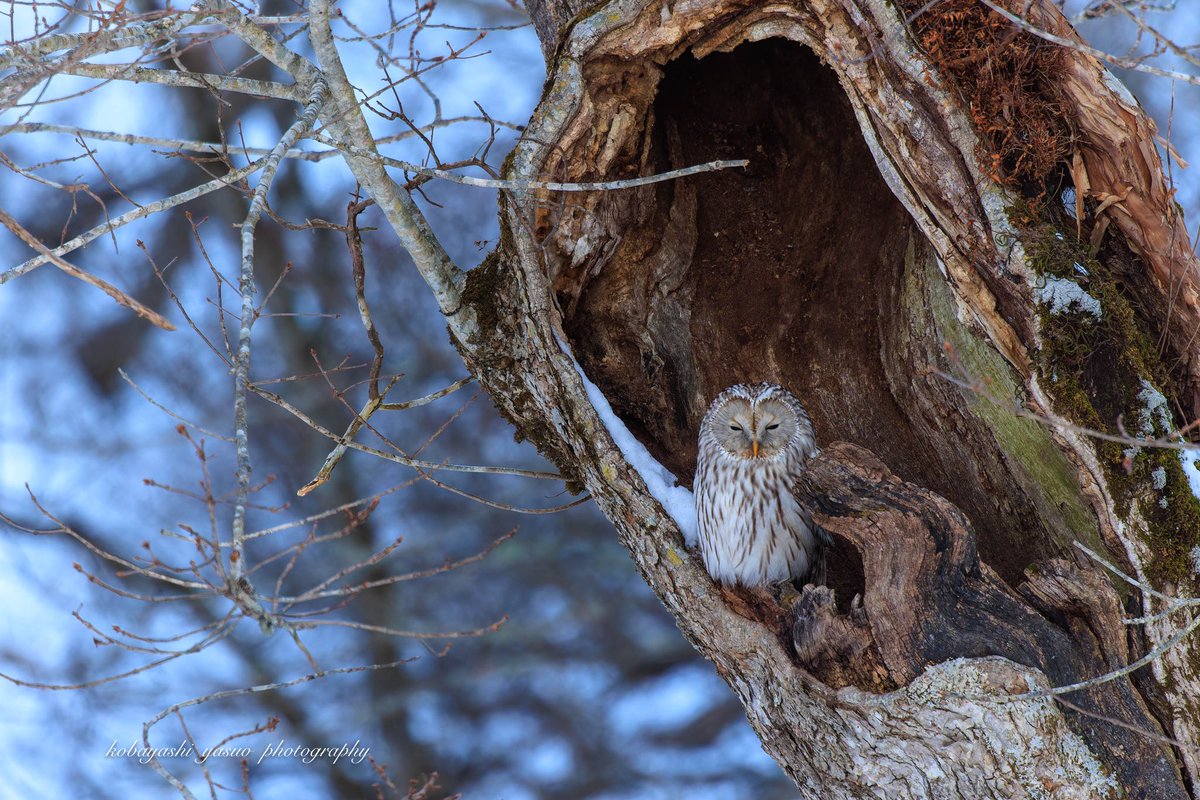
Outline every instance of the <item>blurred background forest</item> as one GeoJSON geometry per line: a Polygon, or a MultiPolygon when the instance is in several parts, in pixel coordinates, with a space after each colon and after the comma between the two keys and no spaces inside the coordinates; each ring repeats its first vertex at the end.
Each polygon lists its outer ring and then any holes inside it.
{"type": "MultiPolygon", "coordinates": [[[[795,788],[762,752],[734,697],[681,636],[637,574],[606,521],[589,502],[552,515],[514,512],[571,503],[562,482],[511,476],[437,473],[437,480],[495,503],[488,506],[434,484],[406,467],[361,452],[349,452],[324,486],[297,498],[330,453],[331,443],[284,409],[252,397],[252,447],[258,491],[249,527],[263,530],[383,493],[370,517],[296,561],[286,579],[312,586],[403,536],[390,558],[355,575],[358,580],[432,569],[483,552],[511,530],[517,533],[473,564],[365,592],[334,614],[341,619],[417,633],[484,630],[483,635],[406,637],[346,626],[309,631],[304,641],[324,668],[414,659],[396,668],[334,676],[282,690],[215,701],[189,712],[189,734],[210,744],[278,717],[278,728],[243,740],[259,749],[269,742],[323,746],[359,742],[398,784],[436,771],[444,793],[510,798],[767,798],[796,796],[795,788]]],[[[133,388],[186,420],[227,437],[233,429],[228,365],[185,322],[152,264],[211,342],[221,341],[217,271],[235,277],[246,192],[225,189],[137,222],[74,253],[73,260],[174,321],[179,330],[163,331],[50,266],[0,286],[0,512],[27,529],[54,528],[30,498],[105,550],[130,555],[174,546],[160,531],[206,530],[209,508],[195,497],[206,468],[218,495],[233,488],[233,451],[226,443],[180,425],[133,388]]],[[[225,170],[221,163],[152,144],[130,145],[4,126],[42,122],[139,135],[270,148],[296,117],[295,103],[234,94],[59,75],[0,116],[0,206],[43,241],[54,245],[134,207],[181,191],[225,170]],[[62,184],[87,182],[90,192],[66,191],[29,179],[29,174],[62,184]]],[[[202,652],[81,691],[47,691],[0,681],[0,797],[163,797],[172,791],[160,777],[131,759],[104,758],[110,745],[140,742],[143,722],[170,704],[219,690],[298,678],[312,670],[289,639],[244,621],[229,637],[202,652]]],[[[285,160],[269,196],[272,213],[259,225],[256,265],[261,297],[280,279],[255,329],[254,379],[277,392],[328,428],[341,432],[352,418],[330,383],[360,408],[373,350],[359,319],[345,234],[308,219],[344,226],[356,186],[340,157],[317,161],[285,160]]],[[[397,28],[389,47],[440,66],[379,94],[368,117],[377,136],[407,136],[388,146],[388,155],[432,165],[477,157],[494,132],[485,160],[497,170],[537,101],[546,71],[523,7],[499,0],[440,0],[434,5],[344,2],[353,25],[373,33],[397,28]],[[414,135],[398,111],[418,126],[463,117],[474,118],[414,135]]],[[[0,673],[40,684],[79,684],[137,668],[156,656],[103,645],[72,613],[109,632],[114,625],[164,638],[213,623],[228,611],[219,600],[150,603],[113,596],[72,567],[111,577],[111,567],[66,536],[39,536],[0,523],[0,673]]],[[[386,351],[383,373],[403,375],[387,399],[421,398],[466,376],[432,298],[376,208],[359,215],[371,312],[386,351]]],[[[552,470],[468,384],[440,400],[371,420],[407,453],[431,460],[552,470]]],[[[419,203],[454,260],[466,270],[482,261],[497,237],[496,191],[433,181],[422,184],[419,203]]],[[[369,796],[379,777],[368,763],[272,759],[254,769],[255,796],[369,796]]],[[[1197,160],[1197,87],[1133,72],[1121,74],[1184,160],[1197,160]]],[[[343,23],[335,29],[351,81],[370,94],[389,84],[372,43],[343,23]]],[[[1092,44],[1120,54],[1141,46],[1130,22],[1111,14],[1079,22],[1092,44]]],[[[221,74],[250,54],[229,41],[187,51],[187,68],[221,74]]],[[[59,16],[57,3],[0,3],[8,39],[33,33],[32,15],[59,16]]],[[[1184,42],[1197,40],[1194,8],[1147,12],[1184,42]]],[[[0,271],[34,255],[18,237],[0,229],[0,271]]],[[[286,532],[293,542],[349,526],[344,512],[286,532]]],[[[1177,197],[1195,223],[1198,185],[1174,164],[1177,197]]],[[[173,717],[155,730],[161,745],[176,744],[184,733],[173,717]]],[[[262,15],[296,15],[301,7],[280,0],[258,4],[262,15]]],[[[213,769],[230,786],[242,781],[232,762],[213,769]]],[[[268,587],[286,567],[281,559],[255,580],[268,587]]],[[[250,563],[261,563],[279,546],[251,545],[250,563]]],[[[199,785],[197,767],[177,764],[176,775],[199,785]]],[[[236,310],[236,286],[223,286],[225,308],[236,310]]],[[[137,579],[120,585],[139,591],[161,591],[137,579]]],[[[138,14],[159,7],[130,0],[138,14]]],[[[261,63],[244,75],[269,77],[261,63]]]]}

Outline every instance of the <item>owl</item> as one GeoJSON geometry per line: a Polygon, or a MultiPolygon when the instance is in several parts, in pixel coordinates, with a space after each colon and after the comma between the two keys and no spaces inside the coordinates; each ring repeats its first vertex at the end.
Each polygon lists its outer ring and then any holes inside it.
{"type": "Polygon", "coordinates": [[[706,569],[715,580],[723,585],[764,586],[796,578],[818,583],[824,580],[823,546],[829,543],[828,534],[813,525],[809,512],[800,505],[792,492],[797,478],[816,449],[812,425],[806,412],[795,396],[776,384],[738,384],[725,390],[713,401],[701,423],[697,469],[694,484],[700,550],[706,569]]]}

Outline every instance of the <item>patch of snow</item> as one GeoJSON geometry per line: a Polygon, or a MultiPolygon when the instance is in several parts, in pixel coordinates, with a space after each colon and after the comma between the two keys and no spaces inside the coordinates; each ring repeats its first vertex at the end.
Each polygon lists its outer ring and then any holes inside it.
{"type": "Polygon", "coordinates": [[[1109,89],[1116,93],[1125,104],[1135,109],[1140,107],[1138,102],[1121,80],[1108,70],[1104,69],[1103,73],[1105,83],[1109,89]]]}
{"type": "Polygon", "coordinates": [[[1065,211],[1073,218],[1075,218],[1076,212],[1076,193],[1073,187],[1065,187],[1061,194],[1061,200],[1065,211]]]}
{"type": "Polygon", "coordinates": [[[1200,468],[1197,467],[1196,460],[1200,454],[1195,450],[1178,450],[1182,468],[1188,480],[1189,486],[1194,495],[1200,498],[1200,468]]]}
{"type": "Polygon", "coordinates": [[[1037,289],[1037,300],[1049,305],[1052,313],[1063,313],[1069,311],[1072,306],[1077,306],[1079,310],[1098,318],[1102,315],[1101,302],[1090,295],[1074,282],[1066,279],[1047,276],[1044,284],[1037,289]]]}
{"type": "MultiPolygon", "coordinates": [[[[1164,395],[1150,383],[1142,379],[1142,388],[1138,395],[1145,412],[1139,426],[1138,434],[1144,437],[1167,436],[1175,430],[1168,401],[1164,395]]],[[[1194,448],[1177,450],[1181,466],[1188,481],[1191,492],[1200,499],[1200,470],[1197,466],[1197,458],[1200,458],[1200,451],[1194,448]]],[[[1165,470],[1160,468],[1151,474],[1156,489],[1162,489],[1165,485],[1165,470]],[[1163,483],[1159,485],[1158,472],[1164,472],[1163,483]]],[[[1131,457],[1141,451],[1139,447],[1124,452],[1131,457]]]]}
{"type": "Polygon", "coordinates": [[[641,476],[651,494],[674,521],[683,535],[686,544],[690,547],[696,546],[698,539],[695,503],[693,494],[688,488],[677,485],[677,478],[651,455],[644,445],[633,436],[623,422],[613,411],[607,399],[599,388],[589,380],[579,364],[570,353],[564,343],[560,341],[559,346],[572,363],[584,386],[586,394],[624,458],[641,476]]]}
{"type": "Polygon", "coordinates": [[[1193,568],[1196,573],[1200,575],[1200,546],[1196,546],[1191,549],[1190,556],[1193,568]]]}

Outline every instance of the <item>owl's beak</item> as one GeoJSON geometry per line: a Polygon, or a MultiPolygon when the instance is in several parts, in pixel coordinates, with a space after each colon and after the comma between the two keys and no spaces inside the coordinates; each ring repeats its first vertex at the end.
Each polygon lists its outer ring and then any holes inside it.
{"type": "Polygon", "coordinates": [[[752,441],[752,457],[757,458],[759,451],[759,443],[756,437],[752,441]]]}

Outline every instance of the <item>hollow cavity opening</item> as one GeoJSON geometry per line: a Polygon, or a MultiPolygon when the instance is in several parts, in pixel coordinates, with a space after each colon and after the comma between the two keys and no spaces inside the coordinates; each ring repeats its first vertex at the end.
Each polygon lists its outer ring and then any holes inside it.
{"type": "MultiPolygon", "coordinates": [[[[730,384],[773,380],[791,389],[808,408],[821,444],[843,439],[869,448],[902,477],[946,496],[967,513],[976,527],[983,556],[1008,580],[1018,579],[1032,553],[1012,553],[1013,535],[1027,534],[976,475],[962,475],[942,426],[938,446],[930,446],[935,425],[910,406],[912,382],[931,380],[912,373],[912,363],[893,363],[896,343],[911,323],[903,302],[906,254],[929,251],[909,215],[882,179],[837,76],[802,45],[777,38],[698,59],[687,53],[666,65],[646,125],[644,146],[651,170],[661,171],[719,159],[749,158],[747,169],[706,173],[643,191],[619,213],[631,221],[605,264],[570,301],[565,325],[586,372],[605,390],[615,409],[659,460],[687,484],[693,477],[698,426],[710,400],[730,384]]],[[[842,594],[861,585],[862,575],[838,574],[836,553],[831,559],[831,585],[842,594]]]]}

